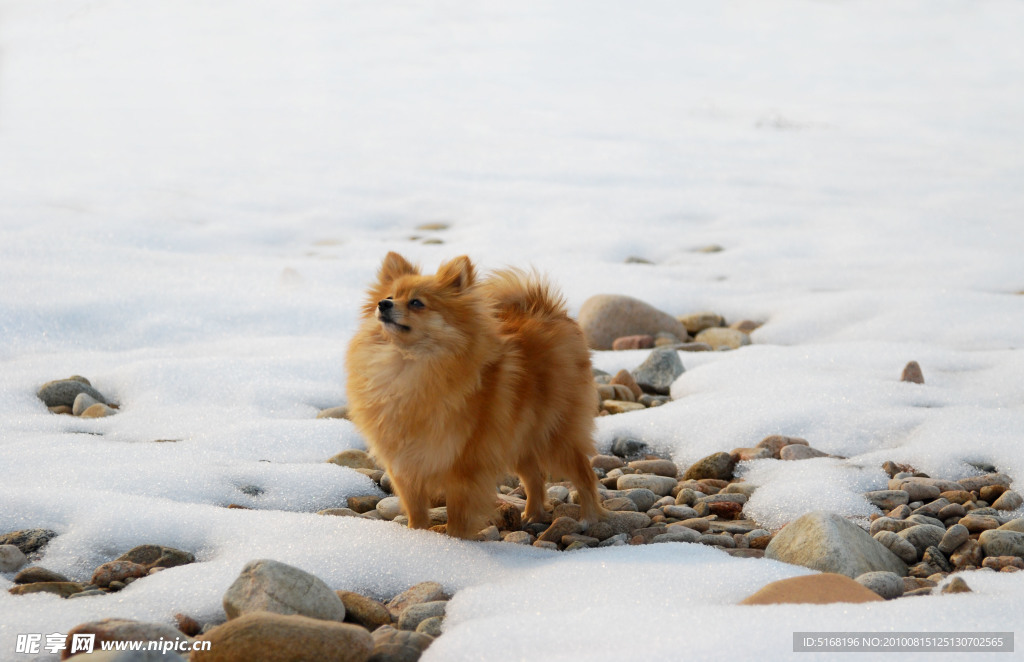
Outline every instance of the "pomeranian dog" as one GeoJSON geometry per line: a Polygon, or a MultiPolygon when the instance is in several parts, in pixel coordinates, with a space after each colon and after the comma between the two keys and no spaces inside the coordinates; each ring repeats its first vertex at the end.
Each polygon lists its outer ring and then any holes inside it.
{"type": "Polygon", "coordinates": [[[549,477],[571,480],[578,489],[583,521],[593,523],[605,516],[597,494],[597,479],[587,458],[594,453],[593,435],[596,400],[588,348],[580,328],[567,314],[565,303],[539,276],[510,268],[478,281],[471,259],[461,256],[442,264],[435,275],[426,275],[393,251],[386,256],[362,312],[362,321],[347,351],[347,388],[350,416],[389,475],[412,528],[428,528],[431,499],[444,495],[448,515],[447,534],[461,538],[474,539],[497,507],[496,483],[511,471],[519,476],[526,492],[525,521],[546,521],[545,482],[549,477]]]}

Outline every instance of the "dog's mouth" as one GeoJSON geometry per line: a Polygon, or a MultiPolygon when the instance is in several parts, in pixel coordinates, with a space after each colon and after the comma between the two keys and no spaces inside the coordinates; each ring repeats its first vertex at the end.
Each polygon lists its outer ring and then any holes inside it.
{"type": "Polygon", "coordinates": [[[411,331],[411,327],[400,323],[391,318],[390,315],[385,314],[381,314],[377,317],[384,327],[388,329],[403,332],[407,332],[411,331]]]}

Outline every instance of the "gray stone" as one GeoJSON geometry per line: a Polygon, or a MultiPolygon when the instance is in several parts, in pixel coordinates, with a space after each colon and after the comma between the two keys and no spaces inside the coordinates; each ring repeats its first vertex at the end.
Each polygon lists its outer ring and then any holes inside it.
{"type": "Polygon", "coordinates": [[[108,404],[106,398],[89,384],[75,379],[54,380],[45,384],[38,390],[37,395],[47,407],[66,406],[72,407],[77,396],[81,393],[86,393],[99,403],[108,404]]]}
{"type": "Polygon", "coordinates": [[[864,493],[865,498],[873,505],[885,511],[891,510],[901,505],[909,504],[909,495],[906,491],[900,490],[878,490],[864,493]]]}
{"type": "Polygon", "coordinates": [[[968,540],[970,533],[966,527],[960,524],[956,524],[947,529],[937,546],[940,551],[947,555],[951,554],[965,542],[968,540]]]}
{"type": "Polygon", "coordinates": [[[876,571],[863,574],[855,578],[857,582],[874,592],[886,600],[902,597],[904,590],[903,580],[901,576],[895,573],[886,571],[876,571]]]}
{"type": "Polygon", "coordinates": [[[890,481],[890,488],[904,491],[908,493],[909,502],[931,500],[939,497],[940,489],[937,487],[924,482],[912,479],[890,481]],[[897,487],[892,487],[894,483],[897,487]]]}
{"type": "Polygon", "coordinates": [[[28,562],[26,555],[16,546],[11,544],[0,545],[0,572],[14,572],[18,570],[28,562]]]}
{"type": "Polygon", "coordinates": [[[1014,556],[1024,558],[1024,533],[1011,530],[988,530],[982,532],[978,540],[986,556],[1014,556]]]}
{"type": "Polygon", "coordinates": [[[449,597],[439,582],[425,581],[414,585],[391,599],[386,606],[397,618],[409,605],[442,600],[447,600],[449,597]]]}
{"type": "Polygon", "coordinates": [[[605,522],[611,526],[615,534],[626,533],[631,533],[636,530],[649,526],[651,522],[651,518],[644,513],[627,511],[609,512],[605,522]]]}
{"type": "Polygon", "coordinates": [[[88,393],[82,392],[77,395],[72,406],[72,414],[75,416],[80,416],[88,409],[94,405],[103,404],[93,397],[88,393]]]}
{"type": "Polygon", "coordinates": [[[689,338],[685,327],[675,318],[642,301],[629,296],[608,294],[599,294],[591,297],[584,302],[580,309],[577,319],[590,347],[599,350],[611,350],[615,340],[620,337],[635,335],[655,335],[661,332],[670,333],[682,339],[689,338]]]}
{"type": "Polygon", "coordinates": [[[616,437],[613,441],[611,448],[611,452],[616,456],[630,460],[643,458],[648,453],[648,447],[646,443],[629,437],[616,437]]]}
{"type": "Polygon", "coordinates": [[[819,458],[820,457],[828,457],[827,453],[805,445],[797,444],[793,444],[782,448],[780,451],[780,459],[790,461],[819,458]]]}
{"type": "Polygon", "coordinates": [[[1012,480],[1004,474],[996,473],[991,473],[984,475],[965,478],[957,481],[965,491],[980,491],[981,488],[992,485],[1001,485],[1009,488],[1012,480]]]}
{"type": "Polygon", "coordinates": [[[681,505],[671,505],[663,507],[664,516],[672,518],[682,520],[692,519],[698,517],[696,512],[692,507],[681,505]]]}
{"type": "Polygon", "coordinates": [[[263,611],[286,615],[298,614],[321,620],[343,621],[345,617],[345,607],[339,596],[320,579],[298,568],[270,559],[252,560],[244,566],[239,576],[224,595],[223,606],[229,620],[250,612],[263,611]]]}
{"type": "Polygon", "coordinates": [[[945,534],[945,529],[940,526],[935,526],[928,524],[918,524],[907,529],[900,531],[897,535],[903,538],[913,545],[921,555],[929,546],[937,546],[941,541],[945,534]]]}
{"type": "Polygon", "coordinates": [[[820,511],[816,511],[805,515],[787,525],[773,539],[765,551],[765,557],[826,572],[833,572],[853,578],[868,572],[885,570],[904,576],[908,572],[905,563],[886,547],[855,524],[836,514],[820,511]]]}
{"type": "Polygon", "coordinates": [[[418,625],[415,631],[418,633],[426,634],[435,638],[442,635],[442,631],[443,617],[439,616],[435,616],[424,620],[418,625]]]}
{"type": "Polygon", "coordinates": [[[945,529],[945,527],[942,521],[935,518],[919,514],[914,514],[908,517],[904,521],[917,525],[923,524],[937,527],[945,529]]]}
{"type": "Polygon", "coordinates": [[[33,554],[41,549],[52,539],[58,535],[56,531],[38,528],[36,529],[28,529],[15,531],[0,535],[0,545],[10,544],[16,546],[27,556],[33,554]]]}
{"type": "Polygon", "coordinates": [[[641,487],[625,490],[622,496],[632,501],[639,512],[645,512],[651,509],[658,500],[659,495],[649,489],[641,487]]]}
{"type": "Polygon", "coordinates": [[[881,517],[871,522],[869,531],[870,535],[874,536],[881,531],[885,531],[898,532],[916,525],[915,523],[904,520],[900,520],[887,517],[881,517]]]}
{"type": "Polygon", "coordinates": [[[943,572],[948,573],[954,571],[947,556],[940,551],[937,546],[931,546],[927,548],[922,556],[922,562],[937,567],[943,572]]]}
{"type": "Polygon", "coordinates": [[[727,534],[705,533],[700,535],[699,542],[702,544],[727,548],[735,548],[736,545],[734,536],[727,534]]]}
{"type": "Polygon", "coordinates": [[[415,662],[419,659],[423,652],[433,641],[433,637],[423,633],[400,630],[386,625],[379,628],[372,633],[373,645],[373,650],[367,662],[415,662]]]}
{"type": "Polygon", "coordinates": [[[997,510],[1012,511],[1017,509],[1024,505],[1024,498],[1019,494],[1012,490],[1007,490],[998,497],[991,507],[997,510]]]}
{"type": "Polygon", "coordinates": [[[650,474],[629,474],[619,477],[616,483],[616,489],[621,490],[644,489],[650,491],[659,496],[664,496],[669,494],[675,486],[677,482],[675,478],[672,478],[650,474]]]}
{"type": "Polygon", "coordinates": [[[633,371],[633,377],[643,391],[660,395],[668,395],[673,382],[684,373],[684,368],[676,350],[670,347],[661,347],[653,350],[645,361],[633,371]]]}
{"type": "Polygon", "coordinates": [[[1017,518],[999,526],[997,530],[1002,530],[1015,531],[1019,532],[1024,533],[1024,518],[1017,518]]]}
{"type": "Polygon", "coordinates": [[[437,600],[409,605],[400,615],[398,621],[398,628],[402,630],[416,630],[421,622],[429,618],[436,617],[444,617],[448,602],[443,600],[437,600]]]}
{"type": "Polygon", "coordinates": [[[652,543],[681,542],[700,542],[702,535],[700,532],[688,528],[684,526],[674,526],[668,528],[665,533],[657,535],[652,539],[652,543]]]}

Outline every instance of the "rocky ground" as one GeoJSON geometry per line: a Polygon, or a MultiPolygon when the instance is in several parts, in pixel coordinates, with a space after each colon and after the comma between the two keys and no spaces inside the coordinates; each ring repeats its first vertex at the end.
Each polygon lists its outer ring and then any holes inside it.
{"type": "MultiPolygon", "coordinates": [[[[778,530],[768,530],[744,515],[745,504],[758,488],[734,474],[738,462],[760,459],[800,461],[829,455],[802,439],[773,434],[751,447],[724,449],[686,467],[650,452],[644,443],[624,436],[615,440],[609,453],[590,458],[609,517],[594,525],[583,524],[572,484],[555,482],[546,486],[552,514],[547,522],[522,523],[525,496],[514,475],[507,478],[496,493],[496,517],[480,534],[481,541],[532,546],[563,552],[622,545],[689,543],[713,546],[732,556],[773,559],[818,570],[821,574],[774,582],[743,601],[749,604],[789,602],[864,602],[969,590],[971,572],[1016,572],[1024,568],[1024,499],[1011,488],[1012,477],[982,465],[978,475],[953,481],[927,475],[891,460],[880,467],[890,476],[888,488],[863,494],[879,510],[866,522],[854,522],[831,512],[813,511],[778,530]]],[[[192,661],[267,659],[415,660],[442,631],[448,595],[431,577],[384,602],[354,592],[333,590],[315,576],[274,560],[258,559],[248,563],[223,597],[224,617],[202,624],[187,614],[177,614],[175,625],[117,620],[83,623],[68,634],[95,633],[100,640],[211,641],[210,650],[191,653],[192,661]]],[[[627,297],[598,296],[586,303],[579,319],[594,348],[653,349],[644,364],[613,376],[595,371],[596,414],[612,415],[666,404],[671,383],[684,371],[677,351],[729,350],[749,344],[755,321],[726,326],[721,316],[705,312],[676,319],[627,297]]],[[[13,577],[12,594],[54,593],[68,599],[107,599],[127,585],[173,566],[197,562],[193,554],[154,543],[140,546],[97,567],[89,581],[75,581],[45,568],[45,547],[58,533],[41,528],[0,534],[0,571],[13,577]]],[[[321,511],[320,515],[385,520],[401,526],[406,522],[386,474],[366,452],[350,449],[328,460],[368,475],[387,496],[352,496],[344,506],[321,511]]],[[[55,413],[105,417],[118,411],[81,376],[44,384],[38,395],[55,413]]],[[[444,533],[447,511],[442,504],[430,510],[435,531],[444,533]]],[[[923,383],[921,367],[910,361],[901,376],[905,382],[923,383]]],[[[321,417],[345,417],[344,406],[321,412],[321,417]]],[[[180,659],[173,652],[160,659],[180,659]]]]}

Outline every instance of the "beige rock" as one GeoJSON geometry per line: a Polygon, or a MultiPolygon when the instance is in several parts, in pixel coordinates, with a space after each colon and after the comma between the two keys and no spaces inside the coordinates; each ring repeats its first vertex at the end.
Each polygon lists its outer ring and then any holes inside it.
{"type": "Polygon", "coordinates": [[[798,603],[803,604],[856,603],[885,601],[878,594],[844,575],[835,573],[824,573],[790,578],[769,583],[752,595],[743,600],[738,604],[753,605],[782,604],[798,603]]]}
{"type": "Polygon", "coordinates": [[[355,469],[357,468],[366,469],[379,469],[373,459],[367,452],[357,449],[348,449],[337,454],[328,460],[328,462],[355,469]]]}
{"type": "Polygon", "coordinates": [[[65,642],[65,648],[61,654],[63,659],[67,659],[75,635],[95,635],[94,649],[99,650],[103,642],[124,641],[174,641],[191,643],[193,639],[180,632],[173,626],[161,623],[150,623],[118,618],[108,618],[103,620],[84,623],[71,628],[68,632],[65,642]]]}
{"type": "Polygon", "coordinates": [[[685,327],[675,318],[640,300],[622,295],[602,294],[590,297],[581,307],[578,317],[578,321],[591,348],[601,350],[611,349],[615,339],[623,336],[649,334],[654,335],[660,332],[669,332],[681,338],[688,337],[685,327]]]}
{"type": "Polygon", "coordinates": [[[320,410],[315,418],[319,419],[348,419],[348,407],[343,405],[320,410]]]}
{"type": "Polygon", "coordinates": [[[251,612],[213,628],[198,639],[211,642],[210,650],[192,652],[191,662],[295,662],[310,660],[329,662],[366,662],[373,649],[373,637],[367,630],[357,625],[315,619],[299,615],[287,615],[265,612],[251,612]]]}
{"type": "Polygon", "coordinates": [[[608,384],[615,385],[620,385],[626,387],[634,395],[633,399],[637,400],[643,395],[643,391],[637,383],[630,371],[622,369],[611,378],[608,384]]]}
{"type": "Polygon", "coordinates": [[[328,621],[343,621],[345,617],[345,607],[338,595],[320,579],[298,568],[271,559],[252,560],[244,566],[239,576],[228,589],[223,598],[224,610],[230,620],[251,612],[263,611],[286,615],[297,614],[328,621]]]}
{"type": "Polygon", "coordinates": [[[855,524],[836,514],[820,511],[816,511],[805,515],[790,523],[777,534],[767,548],[765,557],[826,572],[835,572],[853,578],[870,571],[891,571],[903,576],[907,574],[906,564],[881,543],[855,524]]]}
{"type": "Polygon", "coordinates": [[[116,560],[103,564],[95,569],[91,580],[91,584],[103,588],[108,587],[112,581],[123,581],[129,578],[138,578],[143,577],[149,574],[149,568],[143,565],[124,560],[116,560]]]}
{"type": "Polygon", "coordinates": [[[723,326],[724,321],[722,316],[712,312],[699,312],[677,317],[677,318],[690,335],[695,335],[708,328],[719,327],[723,326]]]}
{"type": "Polygon", "coordinates": [[[725,327],[715,327],[706,329],[697,334],[694,341],[707,344],[711,346],[716,350],[725,349],[737,349],[751,343],[749,335],[738,330],[725,327]]]}
{"type": "Polygon", "coordinates": [[[338,590],[337,594],[342,601],[346,610],[345,621],[354,623],[372,631],[384,625],[390,625],[393,621],[391,613],[383,603],[353,591],[338,590]]]}
{"type": "Polygon", "coordinates": [[[416,584],[393,598],[386,605],[392,615],[396,617],[410,605],[426,602],[449,599],[441,584],[431,581],[416,584]]]}

